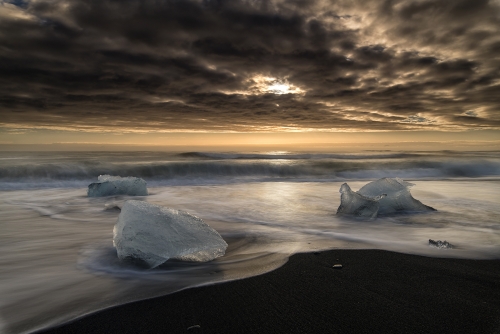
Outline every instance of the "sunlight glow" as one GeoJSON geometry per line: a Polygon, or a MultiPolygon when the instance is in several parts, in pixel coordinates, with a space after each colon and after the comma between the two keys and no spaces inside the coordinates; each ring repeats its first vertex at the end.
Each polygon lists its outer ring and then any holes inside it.
{"type": "Polygon", "coordinates": [[[227,90],[219,92],[226,94],[256,95],[269,94],[281,95],[286,94],[290,94],[301,95],[305,94],[305,90],[292,84],[288,82],[287,77],[282,78],[278,78],[266,76],[259,74],[246,80],[248,87],[246,90],[239,90],[229,91],[227,90]]]}
{"type": "Polygon", "coordinates": [[[287,94],[303,94],[304,90],[288,82],[287,78],[283,78],[281,79],[272,77],[268,77],[261,75],[256,75],[249,81],[254,84],[251,87],[251,91],[252,91],[258,94],[266,94],[270,93],[278,95],[287,94]]]}
{"type": "Polygon", "coordinates": [[[290,86],[282,84],[274,84],[267,87],[267,89],[268,91],[273,93],[276,94],[285,94],[289,92],[290,92],[290,86]]]}

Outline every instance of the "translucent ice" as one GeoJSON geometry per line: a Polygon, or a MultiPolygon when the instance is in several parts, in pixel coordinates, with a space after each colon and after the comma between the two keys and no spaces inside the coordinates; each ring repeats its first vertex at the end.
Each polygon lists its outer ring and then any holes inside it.
{"type": "Polygon", "coordinates": [[[98,178],[98,182],[90,184],[88,187],[88,197],[97,197],[117,195],[144,196],[148,195],[147,186],[146,182],[143,179],[134,177],[125,177],[105,175],[100,175],[98,178]]]}
{"type": "Polygon", "coordinates": [[[371,182],[362,187],[358,192],[360,194],[368,197],[372,197],[381,194],[386,194],[387,196],[380,200],[379,204],[380,204],[379,214],[386,214],[398,212],[414,212],[437,211],[433,208],[428,206],[413,198],[409,190],[414,184],[405,181],[399,178],[383,178],[376,181],[371,182]]]}
{"type": "Polygon", "coordinates": [[[345,214],[357,216],[364,217],[375,218],[379,210],[379,201],[386,195],[382,194],[374,197],[368,197],[352,191],[348,184],[344,183],[340,188],[341,198],[341,203],[337,211],[337,214],[345,214]]]}
{"type": "Polygon", "coordinates": [[[416,212],[435,211],[435,209],[425,205],[412,197],[409,188],[414,185],[399,178],[384,178],[371,182],[362,187],[358,192],[353,192],[345,182],[340,188],[341,198],[341,203],[336,214],[346,214],[363,217],[375,217],[379,214],[388,214],[398,212],[416,212]]]}
{"type": "Polygon", "coordinates": [[[130,260],[145,265],[150,268],[156,267],[169,259],[175,259],[184,261],[205,262],[224,255],[228,245],[217,232],[199,218],[185,212],[148,203],[143,201],[129,200],[123,206],[114,230],[113,242],[117,250],[118,256],[121,260],[130,260]]]}

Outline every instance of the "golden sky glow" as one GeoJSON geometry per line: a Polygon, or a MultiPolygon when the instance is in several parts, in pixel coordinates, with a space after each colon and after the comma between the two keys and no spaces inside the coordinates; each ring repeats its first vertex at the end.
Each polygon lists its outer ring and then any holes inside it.
{"type": "Polygon", "coordinates": [[[211,150],[215,149],[230,150],[318,150],[354,151],[375,150],[478,150],[496,150],[500,145],[496,131],[456,132],[372,132],[368,133],[350,132],[344,132],[332,133],[328,132],[262,133],[184,133],[180,132],[172,133],[98,133],[45,130],[31,130],[17,131],[13,130],[8,132],[0,131],[0,150],[8,150],[17,149],[30,150],[34,147],[38,150],[71,150],[75,149],[92,150],[109,150],[138,149],[155,150],[198,149],[211,150]]]}

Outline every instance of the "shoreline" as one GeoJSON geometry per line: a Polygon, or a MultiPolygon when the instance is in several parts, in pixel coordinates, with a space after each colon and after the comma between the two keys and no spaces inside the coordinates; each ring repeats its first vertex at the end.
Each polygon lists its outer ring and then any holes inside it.
{"type": "Polygon", "coordinates": [[[93,313],[55,327],[39,330],[33,333],[55,334],[60,333],[171,333],[183,332],[210,333],[321,333],[328,332],[355,333],[407,333],[411,332],[434,333],[500,333],[500,260],[473,260],[446,258],[435,258],[377,250],[347,250],[337,249],[322,252],[294,254],[282,267],[268,273],[239,280],[187,289],[172,294],[118,306],[93,313]],[[342,264],[342,269],[334,269],[333,264],[342,264]]]}

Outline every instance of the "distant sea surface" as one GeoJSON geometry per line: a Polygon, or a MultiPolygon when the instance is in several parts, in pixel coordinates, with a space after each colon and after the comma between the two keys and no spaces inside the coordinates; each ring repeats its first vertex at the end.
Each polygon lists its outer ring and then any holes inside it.
{"type": "Polygon", "coordinates": [[[338,248],[349,249],[380,249],[427,256],[481,259],[500,259],[500,152],[416,152],[368,151],[359,153],[291,152],[275,151],[270,152],[0,152],[0,323],[0,333],[23,333],[58,324],[107,307],[166,294],[190,287],[243,278],[264,273],[279,267],[294,253],[338,248]],[[189,212],[201,218],[219,232],[229,245],[225,256],[205,264],[169,263],[152,270],[144,270],[120,263],[112,244],[112,230],[126,196],[87,198],[87,186],[103,174],[142,177],[148,184],[149,196],[134,198],[189,212]],[[432,213],[392,215],[369,220],[339,218],[335,214],[340,202],[339,188],[346,181],[355,192],[366,183],[383,177],[398,177],[415,184],[411,191],[413,197],[438,210],[432,213]],[[429,248],[428,239],[449,241],[455,249],[429,248]]]}

